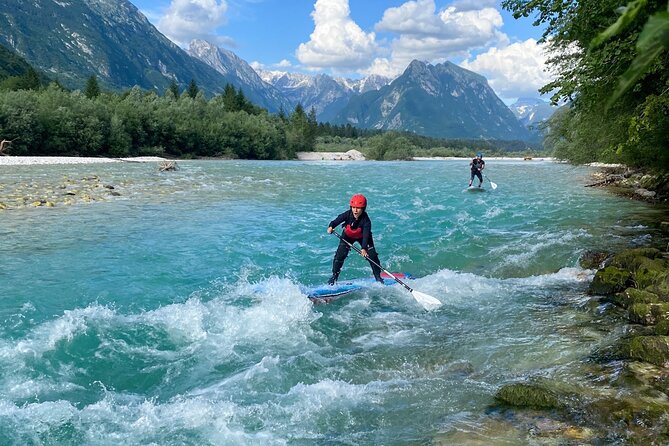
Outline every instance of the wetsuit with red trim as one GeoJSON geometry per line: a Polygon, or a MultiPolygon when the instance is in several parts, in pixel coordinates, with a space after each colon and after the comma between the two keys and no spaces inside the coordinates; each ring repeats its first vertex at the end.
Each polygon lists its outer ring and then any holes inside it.
{"type": "MultiPolygon", "coordinates": [[[[366,250],[371,261],[381,264],[374,246],[371,228],[371,220],[364,210],[357,220],[350,209],[330,221],[329,227],[335,228],[339,225],[343,225],[342,238],[352,244],[358,242],[362,249],[366,250]]],[[[344,262],[350,251],[350,247],[341,239],[333,260],[332,271],[333,275],[328,283],[333,284],[335,283],[343,266],[344,262]]],[[[376,280],[382,282],[381,275],[381,269],[377,266],[369,262],[374,276],[376,280]]]]}

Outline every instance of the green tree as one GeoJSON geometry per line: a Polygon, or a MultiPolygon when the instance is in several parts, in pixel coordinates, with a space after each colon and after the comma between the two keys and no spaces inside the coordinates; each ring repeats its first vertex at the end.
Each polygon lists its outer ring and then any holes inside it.
{"type": "Polygon", "coordinates": [[[368,141],[368,147],[365,151],[367,158],[378,160],[408,160],[412,158],[417,147],[411,143],[408,138],[395,132],[388,132],[381,135],[371,137],[368,141]]]}
{"type": "Polygon", "coordinates": [[[189,85],[186,91],[188,95],[191,99],[195,99],[200,91],[195,80],[193,79],[192,79],[189,84],[189,85]]]}
{"type": "Polygon", "coordinates": [[[293,112],[289,117],[286,132],[286,139],[291,151],[312,151],[315,145],[315,132],[311,130],[309,119],[301,103],[298,103],[293,112]]]}
{"type": "Polygon", "coordinates": [[[178,99],[180,94],[179,87],[175,79],[173,77],[166,91],[166,95],[171,95],[171,98],[176,99],[178,99]]]}
{"type": "MultiPolygon", "coordinates": [[[[554,118],[555,125],[551,122],[549,144],[556,149],[555,155],[576,162],[580,160],[606,160],[664,169],[669,169],[667,162],[658,163],[658,151],[667,149],[655,146],[650,157],[646,143],[663,139],[650,134],[661,131],[666,126],[646,126],[643,140],[636,138],[633,123],[644,122],[643,114],[656,111],[658,105],[669,93],[669,77],[667,49],[661,45],[652,47],[658,50],[644,70],[630,77],[629,70],[634,64],[645,27],[650,17],[656,17],[659,11],[667,6],[666,0],[644,0],[631,2],[620,17],[617,12],[620,0],[583,0],[576,2],[565,2],[558,0],[503,0],[503,6],[511,10],[516,17],[535,15],[535,24],[545,26],[543,40],[551,51],[548,63],[557,75],[555,80],[541,89],[543,93],[553,92],[553,103],[569,102],[569,107],[554,118]],[[629,85],[621,91],[620,84],[626,80],[629,85]],[[612,103],[615,94],[618,99],[612,103]]],[[[654,52],[645,46],[642,51],[654,52]]]]}
{"type": "Polygon", "coordinates": [[[88,79],[84,91],[84,95],[89,99],[93,99],[98,97],[101,93],[97,78],[95,75],[91,75],[88,79]]]}

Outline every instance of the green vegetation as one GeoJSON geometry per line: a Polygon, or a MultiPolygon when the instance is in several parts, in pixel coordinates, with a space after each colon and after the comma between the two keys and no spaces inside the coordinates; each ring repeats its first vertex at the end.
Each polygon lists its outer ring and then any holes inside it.
{"type": "Polygon", "coordinates": [[[407,132],[402,132],[355,129],[354,136],[331,136],[333,131],[327,131],[323,128],[323,124],[319,124],[319,135],[316,139],[315,151],[332,152],[345,152],[351,150],[357,150],[364,154],[367,159],[382,160],[393,160],[408,159],[414,157],[473,157],[475,153],[482,152],[487,157],[502,156],[533,157],[548,156],[539,145],[530,145],[522,141],[443,139],[422,136],[407,132]]]}
{"type": "Polygon", "coordinates": [[[542,88],[542,93],[552,93],[553,104],[568,103],[547,123],[550,130],[544,146],[557,157],[576,163],[597,161],[616,162],[663,171],[669,170],[669,75],[669,6],[666,0],[634,0],[619,12],[620,0],[588,0],[576,2],[565,2],[557,0],[504,0],[502,5],[517,17],[535,16],[535,25],[545,25],[545,31],[542,39],[552,51],[549,64],[557,75],[556,80],[542,88]]]}
{"type": "Polygon", "coordinates": [[[0,137],[14,141],[10,150],[11,155],[65,155],[122,157],[147,155],[181,157],[222,157],[252,159],[292,159],[298,150],[309,150],[313,148],[317,125],[299,105],[289,116],[274,116],[250,103],[240,91],[229,85],[224,94],[207,100],[194,82],[177,98],[174,87],[168,89],[162,97],[152,92],[145,92],[136,87],[121,94],[101,92],[95,77],[91,76],[84,93],[67,91],[55,84],[40,88],[0,91],[0,137]]]}

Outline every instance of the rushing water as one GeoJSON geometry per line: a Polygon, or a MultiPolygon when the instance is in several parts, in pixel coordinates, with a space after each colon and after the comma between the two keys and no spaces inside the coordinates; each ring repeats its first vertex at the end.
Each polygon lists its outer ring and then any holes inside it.
{"type": "MultiPolygon", "coordinates": [[[[578,268],[578,258],[586,249],[614,249],[646,243],[656,211],[645,205],[584,187],[591,170],[551,162],[489,161],[487,173],[499,188],[482,193],[465,192],[469,170],[466,161],[376,162],[306,162],[182,161],[180,171],[159,173],[154,164],[119,164],[1,167],[0,182],[7,188],[37,180],[56,184],[65,175],[74,178],[95,174],[122,194],[106,202],[0,211],[0,444],[184,445],[329,444],[526,444],[528,434],[490,413],[496,390],[505,383],[536,374],[578,379],[582,358],[606,341],[607,333],[584,293],[593,272],[578,268]],[[350,195],[365,193],[380,259],[387,269],[414,273],[413,287],[444,302],[438,310],[424,311],[402,287],[375,287],[352,293],[328,305],[312,305],[299,287],[325,282],[338,240],[325,232],[329,220],[346,209],[350,195]]],[[[340,278],[368,277],[371,269],[359,256],[350,255],[340,278]]]]}

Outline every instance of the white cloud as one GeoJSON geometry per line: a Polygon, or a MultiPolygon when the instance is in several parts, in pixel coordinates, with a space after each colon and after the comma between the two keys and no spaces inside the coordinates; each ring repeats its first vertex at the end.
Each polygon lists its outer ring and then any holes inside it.
{"type": "Polygon", "coordinates": [[[325,69],[329,68],[340,71],[353,70],[358,70],[368,66],[370,61],[378,51],[374,32],[366,33],[350,18],[349,0],[316,0],[312,14],[315,26],[310,38],[309,42],[300,44],[296,52],[297,59],[309,69],[325,69]]]}
{"type": "Polygon", "coordinates": [[[219,44],[230,44],[231,39],[217,35],[216,29],[226,22],[227,0],[172,0],[170,5],[165,14],[160,20],[158,27],[166,36],[179,45],[183,47],[193,39],[200,39],[219,44]]]}
{"type": "Polygon", "coordinates": [[[256,71],[263,70],[265,69],[265,65],[262,63],[258,61],[253,61],[248,64],[256,71]]]}
{"type": "Polygon", "coordinates": [[[442,9],[437,11],[434,0],[411,0],[399,6],[387,9],[382,18],[375,26],[376,31],[398,34],[390,42],[391,58],[372,63],[368,71],[383,74],[372,70],[382,68],[399,73],[414,59],[426,60],[436,64],[457,57],[466,57],[471,51],[495,45],[508,44],[508,38],[501,30],[503,20],[493,0],[459,0],[442,9]]]}
{"type": "Polygon", "coordinates": [[[282,67],[280,68],[291,67],[292,65],[292,64],[289,60],[285,59],[282,59],[281,61],[273,65],[276,67],[282,67]]]}
{"type": "Polygon", "coordinates": [[[545,46],[538,43],[533,39],[529,39],[523,42],[517,42],[501,48],[492,48],[486,52],[475,57],[472,61],[466,60],[461,64],[462,67],[476,72],[486,77],[490,85],[501,98],[508,99],[523,97],[537,97],[539,89],[551,81],[552,77],[545,64],[547,58],[545,46]]]}

